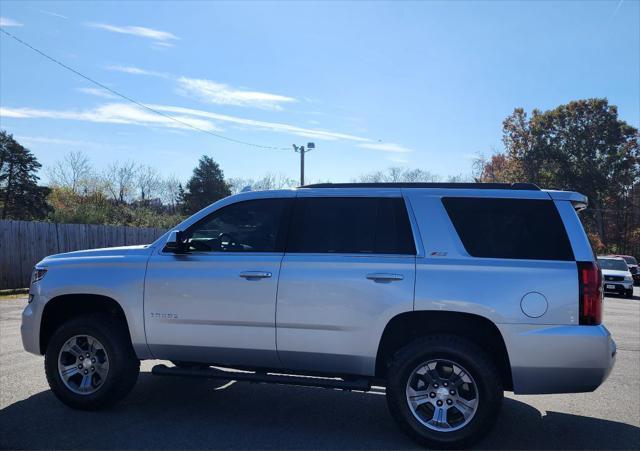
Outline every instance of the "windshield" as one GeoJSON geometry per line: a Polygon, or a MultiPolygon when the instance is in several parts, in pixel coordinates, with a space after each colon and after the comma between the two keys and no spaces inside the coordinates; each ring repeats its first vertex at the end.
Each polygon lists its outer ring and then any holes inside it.
{"type": "Polygon", "coordinates": [[[618,259],[598,258],[598,262],[602,270],[607,270],[628,271],[628,267],[626,263],[623,259],[618,259]]]}
{"type": "Polygon", "coordinates": [[[622,257],[625,261],[627,264],[632,265],[636,265],[638,264],[636,259],[634,257],[630,256],[624,256],[626,257],[622,257]]]}

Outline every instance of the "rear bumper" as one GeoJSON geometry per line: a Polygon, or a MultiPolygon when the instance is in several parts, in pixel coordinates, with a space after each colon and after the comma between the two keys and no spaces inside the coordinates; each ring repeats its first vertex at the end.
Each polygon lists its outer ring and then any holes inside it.
{"type": "Polygon", "coordinates": [[[504,338],[511,364],[514,392],[518,394],[543,394],[589,392],[593,391],[605,381],[615,364],[616,352],[616,344],[605,326],[553,326],[502,324],[498,326],[504,338]]]}

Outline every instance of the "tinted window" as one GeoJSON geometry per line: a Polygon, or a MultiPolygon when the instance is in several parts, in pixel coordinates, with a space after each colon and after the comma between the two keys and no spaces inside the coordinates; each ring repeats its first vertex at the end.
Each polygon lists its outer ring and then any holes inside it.
{"type": "Polygon", "coordinates": [[[289,199],[261,199],[235,203],[222,208],[197,223],[187,231],[188,241],[191,250],[196,251],[227,252],[278,252],[283,250],[283,237],[280,227],[289,199]]]}
{"type": "Polygon", "coordinates": [[[627,264],[633,265],[637,265],[638,264],[636,259],[634,257],[630,256],[625,256],[621,258],[623,258],[627,264]]]}
{"type": "Polygon", "coordinates": [[[618,259],[598,258],[598,262],[601,268],[602,269],[622,271],[628,271],[628,267],[626,262],[622,259],[618,259]]]}
{"type": "Polygon", "coordinates": [[[564,226],[553,201],[541,200],[470,198],[451,198],[442,198],[443,203],[464,246],[468,253],[475,257],[550,260],[573,260],[573,253],[564,226]]]}
{"type": "Polygon", "coordinates": [[[298,198],[295,205],[287,252],[321,253],[370,253],[393,254],[415,254],[413,237],[404,201],[399,198],[369,198],[365,197],[337,198],[318,197],[320,198],[298,198]]]}

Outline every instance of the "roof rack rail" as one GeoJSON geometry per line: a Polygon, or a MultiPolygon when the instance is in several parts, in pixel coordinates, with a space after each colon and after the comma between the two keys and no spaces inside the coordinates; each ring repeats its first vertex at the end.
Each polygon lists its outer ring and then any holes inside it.
{"type": "Polygon", "coordinates": [[[321,183],[305,185],[298,188],[420,188],[443,189],[488,189],[511,190],[517,190],[540,191],[540,187],[532,183],[447,183],[431,182],[427,183],[417,182],[385,182],[381,183],[321,183]]]}

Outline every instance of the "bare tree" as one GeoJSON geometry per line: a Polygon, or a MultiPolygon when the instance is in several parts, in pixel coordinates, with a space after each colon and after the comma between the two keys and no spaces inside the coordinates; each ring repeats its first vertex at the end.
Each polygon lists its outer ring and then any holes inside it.
{"type": "Polygon", "coordinates": [[[383,171],[378,171],[363,175],[359,179],[360,182],[369,183],[384,183],[407,182],[436,182],[440,180],[439,176],[428,171],[417,169],[409,169],[398,167],[391,167],[383,171]]]}
{"type": "Polygon", "coordinates": [[[136,184],[136,177],[137,173],[136,164],[131,161],[121,163],[117,162],[110,165],[108,169],[104,171],[103,178],[106,191],[113,199],[120,203],[124,203],[130,201],[134,195],[136,184]]]}
{"type": "Polygon", "coordinates": [[[157,170],[150,166],[140,165],[136,173],[136,185],[140,194],[140,200],[143,202],[151,199],[155,196],[159,195],[162,184],[161,178],[157,170]]]}
{"type": "Polygon", "coordinates": [[[292,179],[281,173],[267,173],[265,176],[259,179],[245,178],[232,178],[228,180],[232,194],[236,194],[243,191],[257,191],[281,189],[291,188],[297,186],[298,183],[296,179],[292,179]]]}
{"type": "Polygon", "coordinates": [[[181,183],[175,175],[171,175],[162,181],[161,192],[161,197],[164,203],[170,207],[172,213],[176,213],[178,204],[180,197],[180,191],[181,183]]]}
{"type": "Polygon", "coordinates": [[[51,185],[68,188],[77,194],[88,190],[92,184],[92,168],[88,157],[81,151],[71,151],[62,160],[57,162],[53,167],[48,168],[48,174],[50,179],[51,185]]]}

